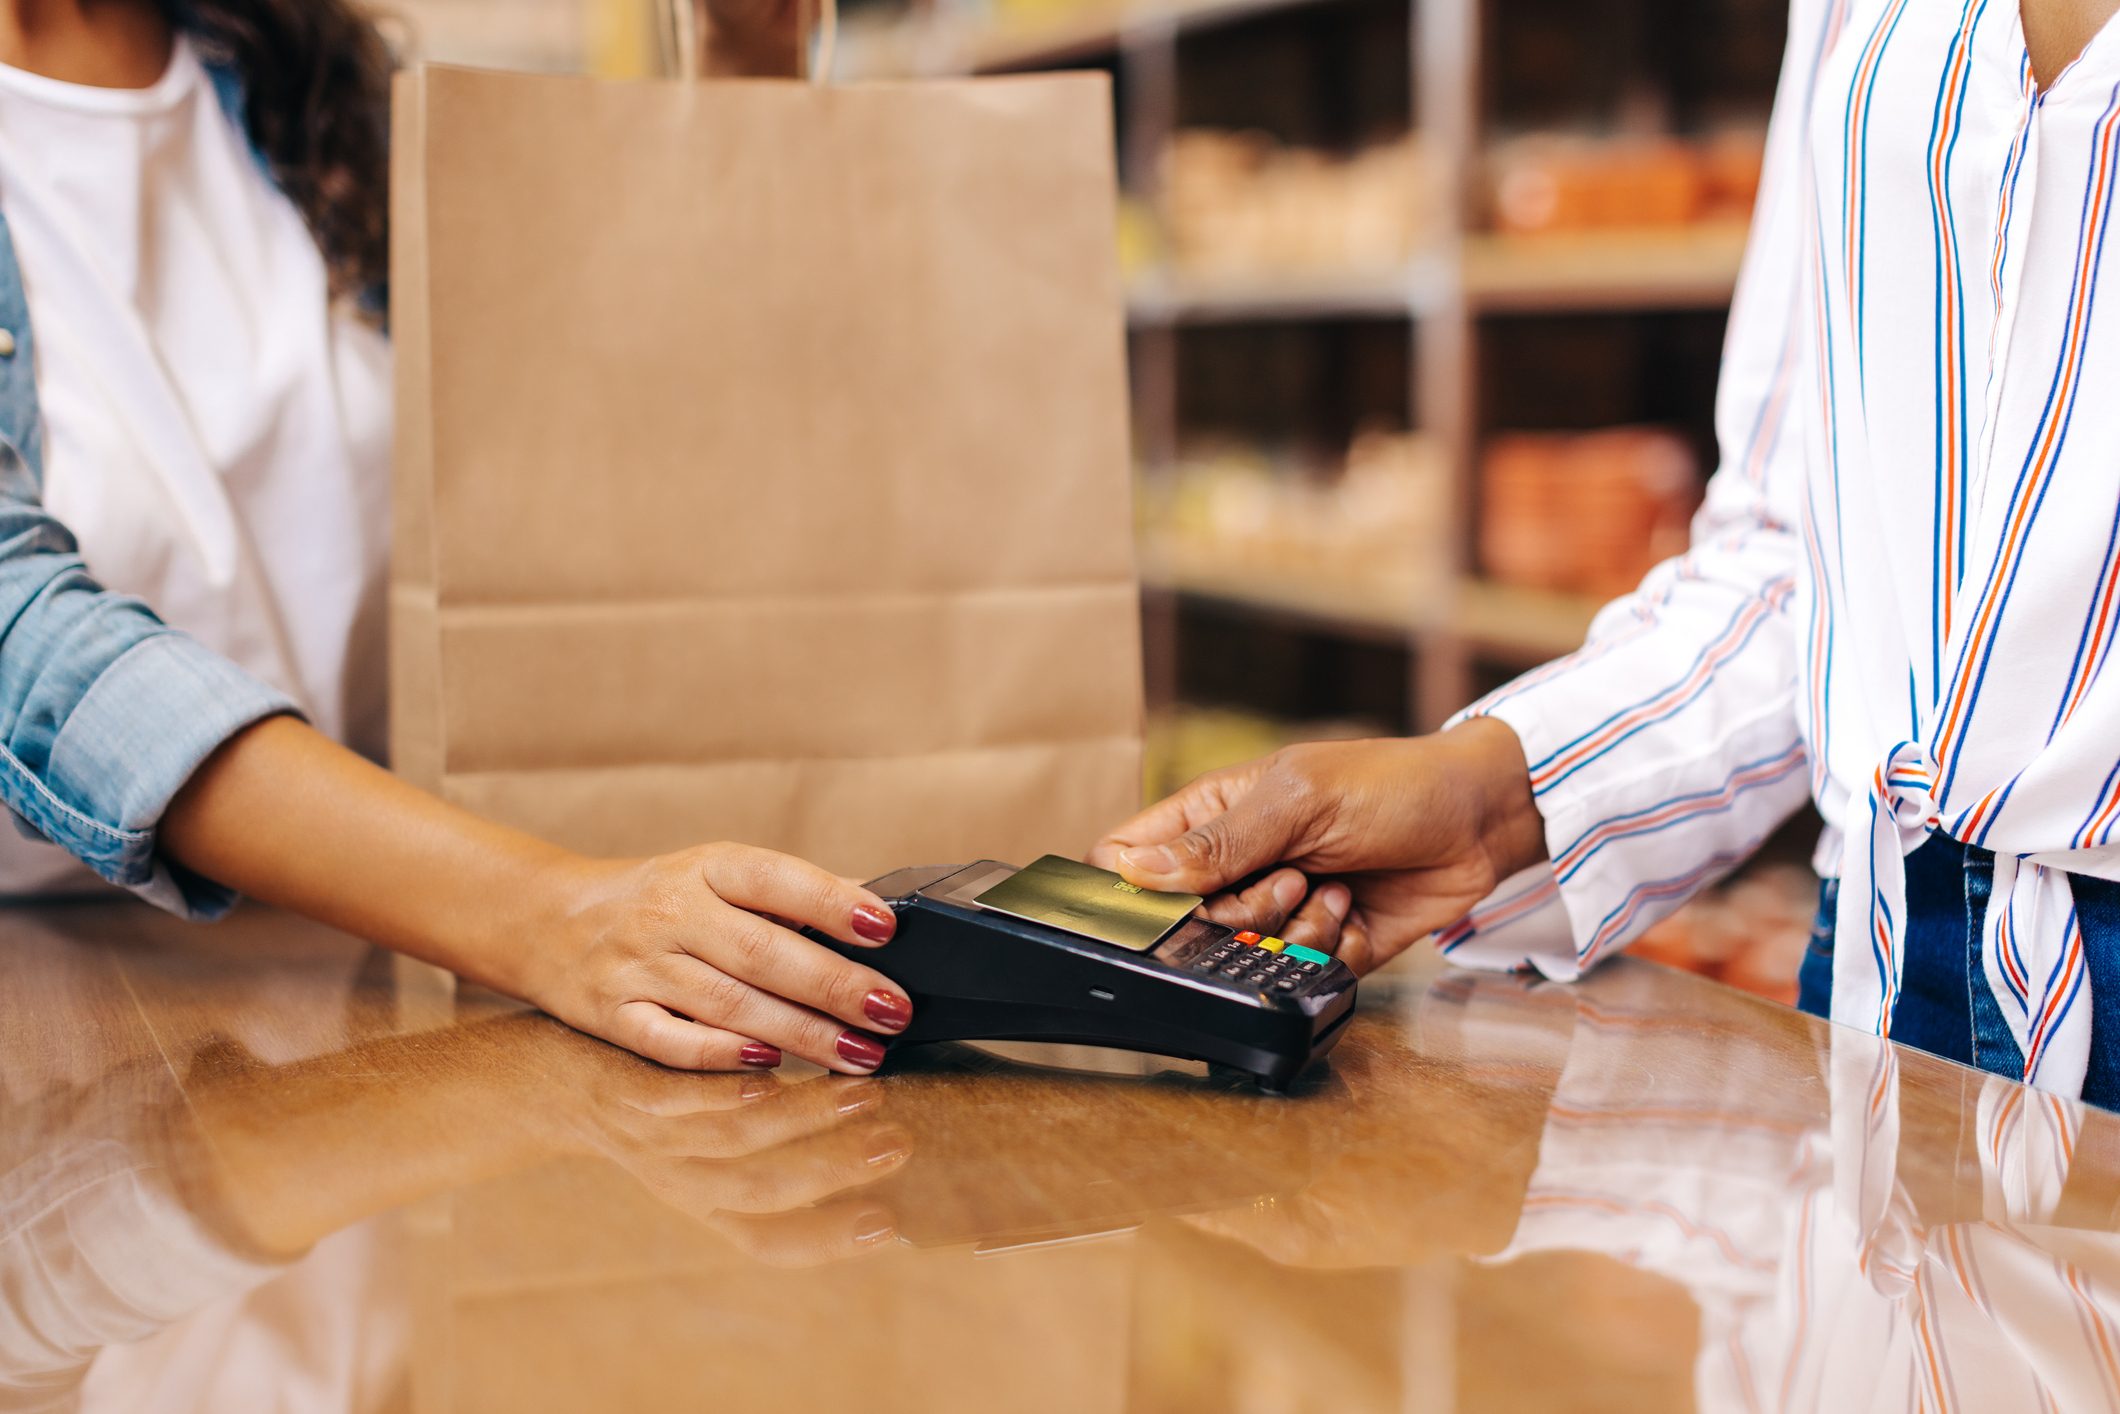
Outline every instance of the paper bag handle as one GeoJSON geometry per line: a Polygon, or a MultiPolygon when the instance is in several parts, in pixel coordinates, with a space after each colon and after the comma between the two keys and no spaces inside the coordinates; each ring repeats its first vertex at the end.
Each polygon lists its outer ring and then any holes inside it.
{"type": "MultiPolygon", "coordinates": [[[[836,49],[837,0],[798,0],[804,40],[798,45],[806,76],[812,83],[829,83],[836,49]]],[[[676,55],[679,78],[687,82],[698,81],[701,54],[697,4],[701,0],[659,0],[666,28],[676,55]]]]}

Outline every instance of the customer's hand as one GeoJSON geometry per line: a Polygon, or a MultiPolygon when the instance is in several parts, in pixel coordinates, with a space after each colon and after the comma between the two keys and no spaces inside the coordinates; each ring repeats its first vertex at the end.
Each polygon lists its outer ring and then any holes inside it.
{"type": "Polygon", "coordinates": [[[841,1073],[866,1074],[881,1064],[885,1049],[869,1031],[901,1032],[913,1014],[905,992],[875,970],[850,961],[794,931],[808,925],[851,945],[880,946],[893,935],[896,920],[881,898],[810,863],[763,849],[723,843],[635,862],[570,861],[552,882],[558,915],[534,934],[518,967],[521,995],[558,1018],[668,1066],[689,1070],[771,1068],[787,1052],[841,1073]]]}
{"type": "Polygon", "coordinates": [[[1508,876],[1546,856],[1524,754],[1512,728],[1494,719],[1474,719],[1444,733],[1419,738],[1298,744],[1256,761],[1207,775],[1114,830],[1089,857],[1142,887],[1215,895],[1209,914],[1226,923],[1279,930],[1287,940],[1334,950],[1359,972],[1374,968],[1462,915],[1508,876]]]}

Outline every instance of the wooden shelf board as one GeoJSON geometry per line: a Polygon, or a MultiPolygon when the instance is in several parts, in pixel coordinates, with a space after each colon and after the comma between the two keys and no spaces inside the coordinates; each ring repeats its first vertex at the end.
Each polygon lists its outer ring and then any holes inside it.
{"type": "Polygon", "coordinates": [[[1223,570],[1152,554],[1144,556],[1143,590],[1207,600],[1275,618],[1316,626],[1357,637],[1406,641],[1431,632],[1447,633],[1494,660],[1531,665],[1579,648],[1602,601],[1578,595],[1557,593],[1470,579],[1459,581],[1454,593],[1422,592],[1411,583],[1395,587],[1282,573],[1266,575],[1223,570]]]}
{"type": "Polygon", "coordinates": [[[1410,317],[1434,306],[1439,275],[1432,261],[1395,269],[1254,276],[1197,276],[1153,271],[1135,278],[1128,287],[1129,320],[1138,325],[1245,322],[1267,320],[1410,317]]]}
{"type": "Polygon", "coordinates": [[[1417,611],[1422,599],[1410,586],[1402,590],[1387,586],[1277,573],[1269,575],[1211,569],[1195,564],[1182,566],[1159,556],[1145,556],[1141,579],[1144,590],[1212,601],[1272,617],[1330,629],[1356,637],[1406,642],[1426,627],[1417,611]]]}
{"type": "Polygon", "coordinates": [[[1585,596],[1532,589],[1469,578],[1460,583],[1448,616],[1452,632],[1469,644],[1505,661],[1537,664],[1580,648],[1592,620],[1605,601],[1585,596]]]}
{"type": "MultiPolygon", "coordinates": [[[[1526,238],[1475,236],[1466,243],[1461,272],[1466,301],[1479,312],[1607,311],[1716,308],[1728,303],[1744,251],[1743,229],[1717,227],[1694,231],[1615,233],[1611,235],[1526,238]]],[[[1398,269],[1208,277],[1163,271],[1148,271],[1129,283],[1129,318],[1137,325],[1404,316],[1419,317],[1442,307],[1452,286],[1451,266],[1442,257],[1430,256],[1398,269]]]]}
{"type": "Polygon", "coordinates": [[[850,26],[842,36],[836,77],[846,80],[996,72],[1079,63],[1112,54],[1130,42],[1236,23],[1255,16],[1330,3],[1326,0],[1139,0],[1105,6],[1088,6],[1033,18],[999,19],[936,18],[865,22],[850,26]]]}
{"type": "Polygon", "coordinates": [[[1694,229],[1621,231],[1544,236],[1475,235],[1467,239],[1463,274],[1468,302],[1478,311],[1617,310],[1644,308],[1714,308],[1729,302],[1745,248],[1744,226],[1719,224],[1694,229]]]}

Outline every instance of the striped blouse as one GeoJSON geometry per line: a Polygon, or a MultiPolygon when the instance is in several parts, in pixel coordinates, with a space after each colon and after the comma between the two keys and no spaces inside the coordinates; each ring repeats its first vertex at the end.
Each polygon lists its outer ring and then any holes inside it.
{"type": "Polygon", "coordinates": [[[2066,873],[2120,880],[2120,671],[2105,677],[2120,607],[2120,289],[2098,300],[2120,166],[2120,35],[2110,26],[2041,92],[2032,79],[2015,0],[1794,0],[1762,194],[1730,324],[1716,415],[1723,459],[1694,528],[1693,547],[1602,613],[1585,648],[1469,708],[1508,721],[1524,741],[1553,862],[1512,881],[1439,939],[1458,960],[1575,976],[1744,858],[1810,794],[1827,821],[1819,868],[1842,879],[1831,1008],[1834,1020],[1886,1035],[1900,982],[1905,855],[1935,830],[1997,853],[1982,959],[2033,1083],[2060,1094],[2080,1091],[2090,1044],[2089,982],[2066,873]]]}

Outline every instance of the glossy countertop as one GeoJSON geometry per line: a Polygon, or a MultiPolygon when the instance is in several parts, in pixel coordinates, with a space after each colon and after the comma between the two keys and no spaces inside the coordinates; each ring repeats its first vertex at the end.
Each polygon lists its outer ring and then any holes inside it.
{"type": "Polygon", "coordinates": [[[743,1410],[1219,1411],[2108,1408],[2120,1399],[2120,1121],[1650,965],[1622,959],[1574,987],[1452,971],[1425,955],[1363,982],[1363,1009],[1330,1062],[1283,1100],[1182,1068],[1065,1049],[913,1052],[875,1080],[676,1074],[343,937],[260,910],[200,929],[122,903],[0,913],[0,1409],[482,1411],[743,1410]]]}

